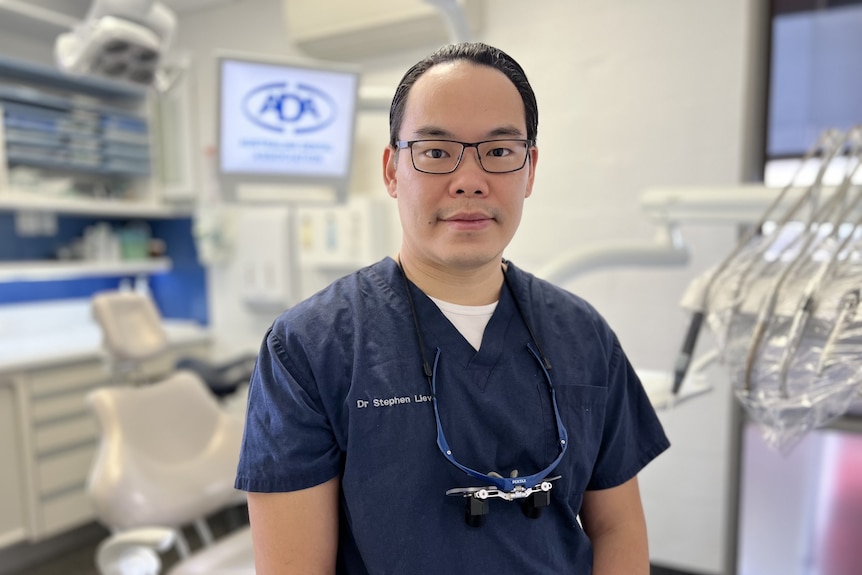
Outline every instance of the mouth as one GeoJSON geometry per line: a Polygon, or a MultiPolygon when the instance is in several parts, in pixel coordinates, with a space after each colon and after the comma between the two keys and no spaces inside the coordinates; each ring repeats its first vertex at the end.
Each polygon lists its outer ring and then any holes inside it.
{"type": "Polygon", "coordinates": [[[455,230],[464,231],[479,231],[491,225],[496,219],[489,214],[481,212],[463,212],[454,214],[441,218],[442,222],[455,230]]]}
{"type": "Polygon", "coordinates": [[[468,213],[459,213],[441,218],[444,222],[477,222],[494,220],[494,217],[486,213],[474,212],[468,213]]]}

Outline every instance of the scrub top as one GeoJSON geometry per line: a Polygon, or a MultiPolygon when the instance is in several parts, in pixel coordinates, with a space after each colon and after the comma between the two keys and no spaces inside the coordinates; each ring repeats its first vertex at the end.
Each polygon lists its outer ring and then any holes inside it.
{"type": "Polygon", "coordinates": [[[442,427],[457,462],[482,473],[531,475],[545,469],[559,454],[555,416],[547,379],[528,347],[533,342],[515,299],[535,332],[537,343],[552,366],[549,372],[568,439],[568,449],[556,469],[550,504],[537,519],[526,518],[517,502],[489,499],[489,513],[482,527],[471,527],[464,521],[465,498],[445,495],[450,488],[478,486],[478,482],[447,461],[436,445],[437,431],[428,379],[424,376],[417,335],[398,263],[389,257],[340,280],[281,315],[267,332],[249,390],[247,419],[236,483],[237,489],[260,492],[296,491],[341,476],[340,528],[338,574],[590,573],[593,550],[577,519],[584,491],[614,487],[630,479],[670,445],[646,395],[612,331],[594,309],[578,297],[508,264],[506,281],[477,352],[426,295],[409,282],[427,358],[432,361],[438,353],[436,395],[442,427]]]}

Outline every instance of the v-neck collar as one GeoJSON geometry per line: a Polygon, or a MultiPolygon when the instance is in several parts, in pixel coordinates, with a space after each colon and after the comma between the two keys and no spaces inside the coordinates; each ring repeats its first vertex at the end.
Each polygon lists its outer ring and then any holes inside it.
{"type": "MultiPolygon", "coordinates": [[[[489,370],[495,366],[504,350],[508,332],[513,320],[519,315],[508,282],[504,281],[501,288],[499,302],[485,328],[481,346],[478,351],[467,341],[433,301],[412,282],[408,280],[424,341],[426,345],[426,353],[433,355],[436,348],[440,348],[443,355],[449,361],[455,361],[461,368],[469,370],[489,370]]],[[[403,280],[397,275],[401,273],[397,267],[398,263],[394,261],[393,278],[401,286],[393,285],[393,289],[400,287],[403,292],[403,280]]]]}

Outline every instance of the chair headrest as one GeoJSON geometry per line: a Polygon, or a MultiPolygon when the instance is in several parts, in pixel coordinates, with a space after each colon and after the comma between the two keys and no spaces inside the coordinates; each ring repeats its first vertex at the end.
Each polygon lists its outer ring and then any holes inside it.
{"type": "Polygon", "coordinates": [[[159,312],[149,296],[135,292],[107,291],[95,294],[92,299],[92,315],[102,329],[104,347],[114,360],[120,362],[140,362],[159,355],[167,349],[168,341],[159,312]]]}

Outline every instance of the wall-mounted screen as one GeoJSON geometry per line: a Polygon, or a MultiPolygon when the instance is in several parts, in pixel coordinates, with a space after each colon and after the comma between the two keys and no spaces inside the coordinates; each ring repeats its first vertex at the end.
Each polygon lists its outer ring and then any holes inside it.
{"type": "Polygon", "coordinates": [[[218,56],[219,80],[219,107],[218,166],[221,179],[231,187],[245,183],[261,183],[290,186],[329,186],[343,194],[350,177],[359,78],[358,71],[351,67],[332,64],[309,63],[266,57],[228,55],[218,56]]]}
{"type": "Polygon", "coordinates": [[[862,88],[862,76],[859,72],[862,61],[862,0],[774,0],[771,4],[771,47],[766,157],[770,159],[801,156],[813,146],[822,132],[830,128],[845,130],[862,122],[862,99],[858,96],[862,88]]]}

